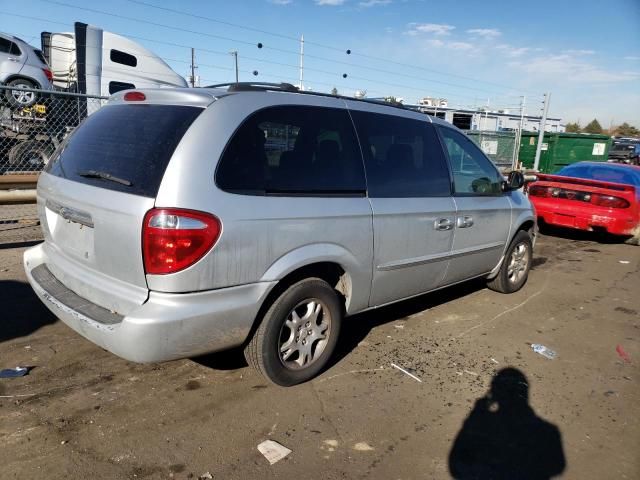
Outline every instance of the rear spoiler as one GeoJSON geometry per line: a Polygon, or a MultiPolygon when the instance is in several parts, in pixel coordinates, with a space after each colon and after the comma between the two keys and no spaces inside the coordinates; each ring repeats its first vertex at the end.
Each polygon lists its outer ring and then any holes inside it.
{"type": "Polygon", "coordinates": [[[636,187],[632,185],[596,180],[584,179],[557,175],[541,174],[537,174],[538,181],[550,182],[568,184],[582,185],[587,187],[604,188],[617,191],[635,192],[636,187]]]}

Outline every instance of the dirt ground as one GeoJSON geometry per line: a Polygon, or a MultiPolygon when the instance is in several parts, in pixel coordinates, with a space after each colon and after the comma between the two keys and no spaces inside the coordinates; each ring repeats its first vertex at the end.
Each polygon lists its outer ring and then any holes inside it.
{"type": "Polygon", "coordinates": [[[246,366],[240,351],[156,365],[136,365],[117,358],[80,337],[48,313],[26,284],[21,264],[22,246],[0,245],[0,367],[35,366],[27,377],[0,380],[0,461],[2,478],[150,478],[197,478],[209,471],[214,479],[316,478],[430,479],[461,478],[549,478],[555,475],[573,479],[640,478],[640,247],[596,242],[588,237],[559,238],[542,236],[536,248],[535,267],[524,290],[510,296],[491,292],[477,281],[348,319],[334,364],[311,383],[287,389],[271,386],[246,366]],[[286,458],[271,466],[255,447],[270,438],[293,450],[286,458]],[[553,361],[534,353],[526,342],[545,344],[558,353],[553,361]],[[391,365],[407,369],[422,381],[416,381],[391,365]]]}

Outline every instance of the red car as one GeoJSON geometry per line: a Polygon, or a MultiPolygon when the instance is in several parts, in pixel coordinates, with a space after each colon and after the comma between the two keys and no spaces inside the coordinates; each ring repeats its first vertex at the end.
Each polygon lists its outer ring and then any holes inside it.
{"type": "Polygon", "coordinates": [[[527,188],[529,197],[535,208],[540,223],[562,227],[591,231],[600,230],[612,234],[640,238],[640,167],[630,165],[593,162],[578,162],[562,169],[555,175],[538,174],[536,181],[529,184],[527,188]]]}

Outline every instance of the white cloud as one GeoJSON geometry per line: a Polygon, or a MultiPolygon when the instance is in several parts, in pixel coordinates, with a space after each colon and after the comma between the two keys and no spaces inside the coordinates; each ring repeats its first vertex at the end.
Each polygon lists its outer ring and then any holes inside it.
{"type": "Polygon", "coordinates": [[[474,45],[470,43],[466,42],[451,42],[446,45],[446,46],[451,49],[456,50],[469,50],[475,47],[474,46],[474,45]]]}
{"type": "Polygon", "coordinates": [[[315,3],[320,6],[339,6],[343,4],[344,4],[345,0],[315,0],[315,3]]]}
{"type": "Polygon", "coordinates": [[[383,6],[392,3],[392,0],[368,0],[364,1],[360,1],[359,6],[366,8],[370,7],[379,6],[383,6]]]}
{"type": "Polygon", "coordinates": [[[636,56],[625,56],[624,59],[625,60],[637,61],[640,60],[640,57],[636,56]]]}
{"type": "Polygon", "coordinates": [[[562,51],[564,54],[581,56],[586,55],[593,55],[597,52],[596,51],[588,49],[570,49],[562,51]]]}
{"type": "Polygon", "coordinates": [[[496,47],[497,49],[503,51],[508,57],[515,58],[519,57],[533,49],[526,47],[515,47],[508,44],[501,44],[496,47]]]}
{"type": "Polygon", "coordinates": [[[270,3],[277,5],[282,5],[280,6],[288,5],[294,2],[292,1],[294,0],[269,0],[270,3]]]}
{"type": "Polygon", "coordinates": [[[466,31],[468,33],[474,36],[478,36],[486,38],[494,38],[499,36],[502,34],[499,29],[485,28],[473,28],[475,29],[470,29],[466,31]]]}
{"type": "Polygon", "coordinates": [[[406,33],[410,35],[416,35],[426,33],[426,34],[441,35],[450,35],[451,31],[455,29],[455,27],[450,25],[445,24],[423,23],[409,23],[409,29],[406,33]]]}
{"type": "Polygon", "coordinates": [[[591,84],[614,83],[622,83],[640,79],[640,73],[636,72],[622,72],[605,69],[576,56],[564,53],[562,54],[548,55],[529,58],[525,61],[513,61],[509,65],[517,68],[535,77],[549,79],[571,83],[591,84]]]}

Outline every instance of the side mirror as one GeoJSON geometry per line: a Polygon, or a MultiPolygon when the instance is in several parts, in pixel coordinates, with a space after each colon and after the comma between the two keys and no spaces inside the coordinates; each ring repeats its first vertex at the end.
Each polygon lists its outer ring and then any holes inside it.
{"type": "Polygon", "coordinates": [[[517,190],[523,187],[525,180],[524,175],[519,171],[513,171],[509,173],[506,181],[503,184],[503,191],[510,191],[517,190]]]}

